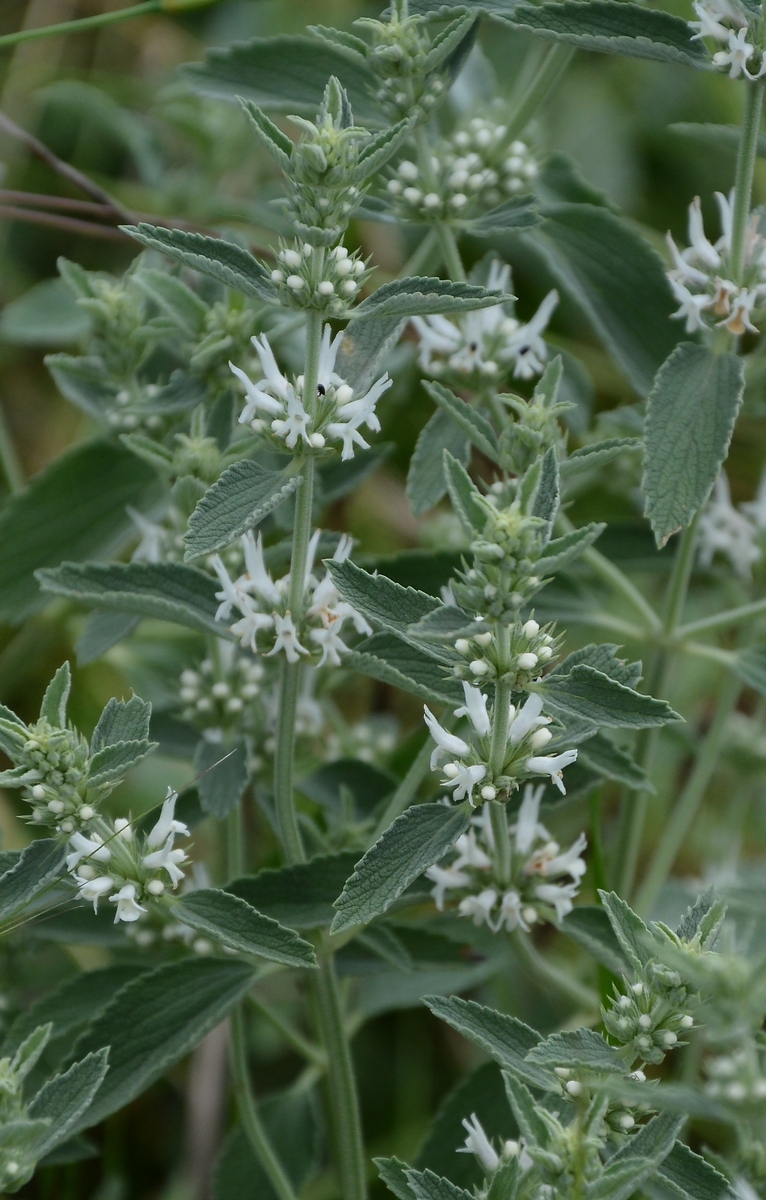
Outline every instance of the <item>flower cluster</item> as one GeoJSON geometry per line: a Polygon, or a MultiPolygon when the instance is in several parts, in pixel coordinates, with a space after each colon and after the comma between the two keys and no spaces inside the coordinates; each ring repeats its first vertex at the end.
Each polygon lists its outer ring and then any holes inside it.
{"type": "Polygon", "coordinates": [[[655,965],[649,979],[629,984],[623,993],[616,988],[609,1007],[603,1010],[604,1026],[613,1038],[632,1050],[635,1056],[647,1063],[660,1063],[668,1052],[680,1044],[679,1036],[694,1028],[694,1017],[683,1009],[692,1002],[679,974],[655,965]]]}
{"type": "Polygon", "coordinates": [[[752,567],[762,556],[762,548],[758,543],[760,534],[766,527],[766,472],[762,477],[755,500],[743,503],[737,508],[732,504],[729,484],[725,472],[721,472],[716,482],[710,500],[699,518],[697,536],[698,559],[701,566],[707,569],[711,566],[715,555],[719,552],[728,558],[735,573],[744,579],[750,579],[752,567]]]}
{"type": "Polygon", "coordinates": [[[504,199],[530,190],[539,172],[539,168],[526,143],[516,140],[507,145],[506,125],[477,117],[433,149],[431,159],[424,167],[406,159],[400,162],[386,187],[397,211],[405,220],[426,221],[472,218],[500,204],[504,199]]]}
{"type": "Polygon", "coordinates": [[[536,620],[531,618],[525,622],[509,627],[509,645],[501,650],[498,644],[496,631],[491,627],[457,639],[454,644],[454,648],[463,660],[455,665],[454,674],[462,680],[485,683],[501,677],[512,684],[517,689],[523,689],[540,675],[542,668],[550,663],[556,650],[556,641],[549,631],[553,626],[542,629],[536,620]]]}
{"type": "Polygon", "coordinates": [[[754,41],[754,15],[751,9],[737,0],[693,0],[693,7],[699,20],[689,23],[695,31],[694,40],[708,37],[726,47],[713,54],[713,65],[736,80],[741,74],[751,80],[760,79],[766,72],[766,63],[761,46],[754,41]]]}
{"type": "MultiPolygon", "coordinates": [[[[360,18],[354,23],[371,34],[371,45],[361,39],[355,40],[360,64],[372,72],[374,97],[383,111],[394,120],[413,117],[420,118],[430,113],[446,96],[447,87],[439,68],[443,56],[436,55],[423,17],[408,15],[406,0],[394,0],[387,20],[360,18]]],[[[336,31],[317,29],[320,34],[331,35],[336,31]]]]}
{"type": "Polygon", "coordinates": [[[436,719],[428,707],[424,708],[426,724],[436,745],[430,760],[431,770],[441,770],[443,786],[452,789],[454,801],[468,800],[473,806],[501,796],[507,798],[525,778],[546,775],[561,792],[565,792],[562,773],[565,767],[577,760],[577,750],[573,749],[554,755],[541,755],[537,753],[551,741],[550,718],[542,715],[543,701],[539,695],[532,693],[520,707],[510,706],[505,745],[500,769],[494,772],[489,762],[493,712],[487,708],[488,698],[476,687],[463,683],[465,705],[455,710],[455,717],[468,717],[471,730],[471,743],[445,729],[436,719]],[[477,786],[480,790],[478,800],[474,799],[477,786]]]}
{"type": "Polygon", "coordinates": [[[699,197],[695,198],[689,209],[689,247],[681,252],[669,233],[667,239],[673,262],[668,278],[679,307],[674,316],[685,320],[687,333],[713,326],[726,329],[735,336],[758,331],[754,316],[766,297],[766,239],[758,232],[759,218],[757,212],[752,215],[745,236],[743,278],[739,280],[732,279],[731,260],[734,192],[728,198],[716,192],[720,215],[722,234],[714,244],[705,234],[699,197]]]}
{"type": "Polygon", "coordinates": [[[511,849],[510,874],[505,878],[501,877],[488,805],[472,821],[472,828],[456,842],[457,856],[447,866],[435,865],[425,873],[435,885],[432,892],[437,908],[441,911],[449,892],[459,897],[458,912],[480,926],[486,924],[492,932],[521,928],[527,932],[537,923],[552,921],[559,923],[571,909],[586,867],[581,855],[587,843],[583,834],[564,852],[538,818],[543,788],[528,785],[515,822],[509,826],[511,849]]]}
{"type": "MultiPolygon", "coordinates": [[[[472,1154],[488,1177],[494,1175],[500,1165],[524,1153],[520,1143],[513,1139],[506,1140],[498,1153],[475,1113],[468,1119],[462,1119],[462,1124],[467,1133],[463,1146],[456,1152],[472,1154]]],[[[528,1167],[531,1162],[525,1154],[526,1162],[522,1162],[522,1167],[528,1167]]]]}
{"type": "MultiPolygon", "coordinates": [[[[558,293],[554,290],[548,293],[529,322],[524,323],[508,313],[504,304],[472,311],[452,320],[440,314],[411,318],[419,337],[419,364],[424,372],[441,380],[464,387],[468,384],[478,387],[491,383],[496,386],[505,376],[529,380],[542,372],[548,357],[548,349],[542,336],[558,301],[558,293]]],[[[486,285],[488,289],[508,293],[511,285],[510,268],[496,259],[491,264],[486,285]]]]}
{"type": "Polygon", "coordinates": [[[260,693],[265,672],[263,665],[238,652],[231,643],[220,641],[218,647],[218,668],[210,657],[202,661],[197,669],[185,668],[180,675],[179,701],[183,704],[182,717],[203,730],[206,740],[217,742],[222,740],[227,729],[242,726],[244,716],[254,700],[260,693]]]}
{"type": "MultiPolygon", "coordinates": [[[[328,571],[320,580],[311,572],[321,531],[316,531],[309,546],[307,571],[302,590],[304,612],[295,614],[299,622],[298,626],[289,608],[291,574],[274,580],[265,566],[261,535],[256,540],[250,532],[242,538],[246,570],[233,582],[221,560],[216,555],[213,564],[223,589],[215,595],[221,602],[216,614],[217,620],[228,624],[233,608],[239,612],[241,618],[228,626],[244,647],[267,657],[283,652],[289,662],[294,663],[304,656],[320,655],[317,665],[340,665],[340,657],[348,649],[340,636],[345,622],[349,620],[359,634],[370,634],[372,630],[364,617],[341,597],[328,571]],[[303,636],[312,644],[308,648],[299,640],[303,636]]],[[[352,540],[343,535],[333,555],[333,561],[341,562],[347,560],[352,548],[352,540]]]]}
{"type": "Polygon", "coordinates": [[[297,243],[282,247],[277,255],[278,266],[271,271],[271,280],[277,285],[280,302],[287,307],[323,311],[327,316],[344,317],[369,274],[361,257],[339,244],[327,252],[324,248],[315,248],[310,243],[297,243]]]}
{"type": "Polygon", "coordinates": [[[185,876],[182,867],[188,860],[184,850],[173,847],[176,835],[190,836],[188,827],[175,819],[176,793],[169,789],[158,820],[147,834],[135,831],[129,819],[119,818],[109,821],[96,817],[90,820],[88,831],[71,834],[66,862],[67,868],[77,884],[79,898],[92,903],[96,912],[99,900],[106,896],[115,906],[115,922],[135,922],[147,913],[146,901],[163,896],[168,882],[174,890],[185,876]]]}
{"type": "Polygon", "coordinates": [[[730,1053],[712,1055],[705,1061],[704,1070],[706,1078],[705,1093],[713,1098],[722,1099],[737,1105],[755,1105],[763,1106],[766,1102],[766,1064],[762,1048],[750,1044],[739,1048],[730,1053]]]}
{"type": "Polygon", "coordinates": [[[281,373],[266,337],[253,339],[265,378],[255,384],[244,371],[232,364],[231,369],[244,386],[247,399],[239,421],[265,437],[278,450],[323,451],[332,441],[341,443],[343,460],[353,459],[355,446],[365,449],[370,447],[360,431],[363,426],[377,432],[381,427],[374,410],[377,402],[392,382],[387,372],[360,396],[336,373],[335,366],[343,335],[339,333],[332,341],[330,327],[325,325],[320,352],[316,396],[304,396],[304,379],[301,374],[291,381],[281,373]]]}

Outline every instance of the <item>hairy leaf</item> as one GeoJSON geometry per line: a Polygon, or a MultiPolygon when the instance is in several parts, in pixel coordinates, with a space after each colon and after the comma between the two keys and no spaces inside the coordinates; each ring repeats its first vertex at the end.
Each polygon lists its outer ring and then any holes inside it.
{"type": "Polygon", "coordinates": [[[306,967],[316,965],[313,947],[293,931],[259,912],[239,896],[217,889],[207,888],[192,891],[178,899],[174,907],[181,921],[242,954],[258,956],[290,966],[306,967]]]}
{"type": "Polygon", "coordinates": [[[0,920],[5,920],[17,912],[36,896],[45,890],[63,875],[66,849],[56,838],[36,839],[23,850],[19,858],[12,867],[0,876],[0,920]]]}
{"type": "Polygon", "coordinates": [[[383,285],[363,301],[356,310],[357,319],[375,316],[406,317],[439,313],[454,313],[490,307],[514,299],[509,295],[489,290],[478,285],[432,277],[421,277],[416,276],[392,281],[383,285]]]}
{"type": "Polygon", "coordinates": [[[548,1090],[557,1086],[557,1076],[543,1065],[536,1065],[527,1058],[530,1052],[542,1042],[541,1035],[514,1017],[457,997],[427,997],[425,1002],[434,1014],[482,1048],[502,1067],[525,1079],[535,1087],[548,1090]]]}
{"type": "Polygon", "coordinates": [[[468,464],[470,457],[470,442],[462,428],[458,425],[445,409],[437,408],[421,431],[410,462],[407,480],[407,494],[413,514],[417,517],[424,515],[443,498],[447,490],[443,467],[445,449],[464,467],[468,464]]]}
{"type": "Polygon", "coordinates": [[[275,289],[265,269],[248,251],[237,245],[221,239],[178,229],[170,229],[141,223],[137,226],[123,226],[124,231],[149,248],[157,251],[248,296],[263,301],[274,302],[276,295],[275,289]]]}
{"type": "Polygon", "coordinates": [[[185,560],[194,559],[226,547],[243,534],[258,524],[273,510],[297,490],[303,480],[300,475],[286,476],[281,473],[267,470],[251,460],[244,460],[231,465],[204,495],[191,515],[185,539],[186,547],[185,560]]]}

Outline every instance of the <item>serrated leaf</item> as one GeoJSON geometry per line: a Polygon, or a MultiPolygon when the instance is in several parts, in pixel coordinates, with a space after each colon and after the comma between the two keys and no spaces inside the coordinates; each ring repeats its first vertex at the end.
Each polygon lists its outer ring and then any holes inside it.
{"type": "Polygon", "coordinates": [[[527,1056],[542,1040],[541,1035],[514,1017],[469,1001],[454,997],[426,997],[425,1002],[434,1014],[487,1052],[500,1066],[525,1079],[535,1087],[547,1090],[557,1087],[557,1078],[554,1072],[530,1062],[527,1056]]]}
{"type": "Polygon", "coordinates": [[[620,1162],[635,1156],[647,1157],[660,1162],[670,1153],[685,1122],[683,1118],[679,1118],[669,1114],[662,1113],[655,1116],[638,1130],[612,1157],[611,1162],[620,1162]]]}
{"type": "Polygon", "coordinates": [[[317,966],[313,947],[293,931],[259,912],[239,896],[219,889],[206,888],[192,891],[177,900],[174,907],[180,921],[243,954],[257,956],[289,966],[306,967],[317,966]]]}
{"type": "Polygon", "coordinates": [[[414,806],[402,813],[360,860],[335,904],[337,915],[331,927],[331,933],[337,933],[369,922],[387,910],[409,885],[448,851],[470,824],[470,808],[466,805],[451,807],[434,803],[414,806]]]}
{"type": "Polygon", "coordinates": [[[591,523],[550,541],[546,546],[539,560],[541,569],[544,574],[555,573],[582,553],[597,540],[606,527],[606,523],[591,523]]]}
{"type": "Polygon", "coordinates": [[[465,469],[446,449],[443,453],[444,460],[443,469],[452,506],[466,533],[472,539],[483,530],[488,518],[486,503],[465,469]]]}
{"type": "Polygon", "coordinates": [[[599,733],[585,742],[579,749],[579,760],[605,778],[613,779],[632,789],[652,792],[656,791],[647,774],[629,753],[617,745],[605,735],[599,733]]]}
{"type": "Polygon", "coordinates": [[[627,687],[635,689],[642,678],[642,665],[640,661],[629,662],[618,657],[619,646],[613,643],[589,643],[568,655],[550,674],[563,676],[568,675],[575,666],[582,664],[592,667],[627,687]]]}
{"type": "Polygon", "coordinates": [[[247,752],[244,743],[240,742],[235,745],[211,742],[203,738],[198,742],[194,757],[194,767],[202,810],[221,820],[234,810],[240,801],[248,784],[247,752]]]}
{"type": "Polygon", "coordinates": [[[359,317],[355,315],[346,327],[336,362],[336,372],[358,393],[364,392],[381,372],[391,351],[398,342],[407,321],[399,316],[379,316],[359,317]]]}
{"type": "Polygon", "coordinates": [[[221,239],[183,230],[158,227],[143,222],[136,226],[122,226],[123,231],[150,249],[157,251],[252,298],[275,303],[276,291],[265,269],[248,251],[237,245],[221,239]]]}
{"type": "Polygon", "coordinates": [[[390,684],[418,697],[426,702],[453,706],[461,701],[462,691],[454,678],[447,675],[443,666],[431,656],[420,651],[417,647],[393,634],[379,633],[357,644],[355,649],[344,655],[344,666],[384,683],[390,684]]]}
{"type": "Polygon", "coordinates": [[[423,386],[439,408],[443,409],[475,446],[494,462],[501,463],[500,450],[495,432],[489,421],[484,416],[447,388],[435,381],[424,381],[423,386]]]}
{"type": "Polygon", "coordinates": [[[95,1017],[124,985],[141,973],[141,968],[133,965],[118,965],[83,972],[65,981],[25,1008],[15,1019],[6,1033],[1,1052],[3,1056],[14,1054],[26,1037],[38,1026],[52,1022],[52,1039],[68,1037],[95,1017]]]}
{"type": "Polygon", "coordinates": [[[104,709],[94,730],[90,745],[91,753],[95,754],[107,747],[121,742],[148,741],[152,706],[136,695],[126,702],[112,697],[104,709]]]}
{"type": "Polygon", "coordinates": [[[480,216],[466,223],[466,231],[473,236],[491,236],[515,230],[532,228],[540,224],[542,220],[535,197],[530,194],[511,198],[480,216]]]}
{"type": "Polygon", "coordinates": [[[437,1175],[429,1170],[419,1171],[408,1167],[406,1171],[406,1179],[416,1200],[473,1200],[473,1194],[451,1183],[448,1179],[437,1175]]]}
{"type": "Polygon", "coordinates": [[[645,468],[642,486],[646,499],[646,509],[658,546],[664,545],[671,535],[688,525],[709,496],[727,453],[744,390],[744,367],[742,359],[730,353],[716,354],[704,346],[684,342],[676,348],[659,371],[648,400],[645,427],[645,468]]]}
{"type": "Polygon", "coordinates": [[[564,481],[577,476],[582,472],[603,466],[617,458],[623,453],[643,450],[643,443],[641,439],[631,437],[607,439],[579,448],[560,463],[560,473],[564,481]]]}
{"type": "Polygon", "coordinates": [[[96,786],[120,780],[130,768],[139,762],[156,747],[156,743],[150,743],[146,741],[130,741],[116,743],[106,746],[92,757],[90,764],[89,782],[96,786]]]}
{"type": "Polygon", "coordinates": [[[536,489],[531,514],[545,521],[550,535],[559,505],[560,498],[558,461],[553,447],[549,447],[542,459],[539,479],[536,489]]]}
{"type": "Polygon", "coordinates": [[[373,1161],[378,1170],[380,1177],[397,1200],[416,1200],[416,1195],[410,1184],[407,1176],[408,1166],[396,1157],[390,1158],[375,1158],[373,1161]]]}
{"type": "Polygon", "coordinates": [[[108,1070],[108,1046],[87,1055],[64,1072],[47,1081],[30,1102],[28,1111],[31,1118],[50,1122],[49,1130],[35,1147],[36,1157],[40,1158],[49,1153],[68,1138],[70,1132],[86,1113],[99,1089],[108,1070]]]}
{"type": "Polygon", "coordinates": [[[651,946],[651,936],[647,927],[641,918],[615,893],[599,892],[602,904],[606,911],[615,934],[625,955],[636,971],[640,973],[652,957],[651,946]]]}
{"type": "Polygon", "coordinates": [[[409,466],[407,481],[407,494],[413,514],[417,517],[424,515],[443,498],[447,490],[443,467],[443,458],[445,450],[464,467],[470,461],[471,444],[462,429],[444,409],[437,408],[419,434],[409,466]]]}
{"type": "Polygon", "coordinates": [[[333,905],[358,860],[358,851],[341,851],[336,854],[319,856],[306,862],[275,869],[266,869],[253,876],[241,877],[226,885],[226,890],[241,898],[255,908],[283,924],[298,929],[309,929],[331,924],[336,914],[333,905]]]}
{"type": "Polygon", "coordinates": [[[20,910],[36,896],[45,890],[63,875],[66,848],[60,841],[50,838],[36,840],[26,847],[12,867],[0,876],[0,920],[6,920],[20,910]]]}
{"type": "Polygon", "coordinates": [[[659,255],[617,216],[602,207],[586,204],[561,203],[543,206],[544,224],[524,238],[528,244],[540,250],[556,279],[584,313],[632,386],[643,397],[649,392],[655,373],[682,337],[678,323],[669,320],[676,307],[665,273],[665,266],[659,255]]]}
{"type": "Polygon", "coordinates": [[[585,1192],[585,1200],[629,1200],[641,1185],[656,1169],[655,1160],[633,1155],[617,1162],[610,1161],[605,1167],[601,1176],[588,1185],[585,1192]]]}
{"type": "Polygon", "coordinates": [[[692,1151],[684,1143],[676,1142],[657,1170],[657,1181],[677,1200],[731,1200],[732,1190],[728,1180],[706,1160],[692,1151]]]}
{"type": "Polygon", "coordinates": [[[127,984],[77,1041],[73,1054],[79,1058],[106,1045],[110,1046],[109,1071],[92,1104],[71,1132],[80,1132],[130,1103],[203,1038],[250,989],[255,978],[253,968],[245,963],[210,958],[180,961],[164,965],[127,984]]]}
{"type": "Polygon", "coordinates": [[[44,591],[64,596],[90,607],[109,609],[174,622],[202,632],[213,632],[218,636],[227,637],[226,627],[215,620],[218,603],[215,597],[217,583],[212,577],[192,567],[175,563],[149,564],[139,563],[87,564],[65,563],[58,569],[38,571],[37,576],[44,591]]]}
{"type": "Polygon", "coordinates": [[[596,1031],[584,1028],[552,1034],[544,1040],[537,1043],[527,1054],[526,1061],[550,1068],[566,1068],[571,1067],[601,1073],[609,1073],[624,1074],[626,1069],[624,1060],[613,1047],[608,1044],[603,1036],[596,1031]]]}
{"type": "Polygon", "coordinates": [[[125,507],[132,505],[142,510],[153,502],[159,493],[159,483],[154,472],[122,446],[96,440],[68,451],[32,480],[27,488],[5,501],[0,512],[0,555],[3,565],[0,587],[0,619],[16,624],[42,602],[34,573],[37,568],[57,566],[66,559],[98,558],[113,553],[124,541],[132,524],[125,507]]]}
{"type": "Polygon", "coordinates": [[[560,0],[535,6],[528,4],[518,4],[510,17],[511,23],[544,38],[560,41],[590,50],[677,63],[704,68],[709,67],[709,56],[704,46],[694,40],[691,28],[682,18],[663,11],[647,9],[624,0],[560,0]]]}
{"type": "Polygon", "coordinates": [[[253,101],[245,98],[240,98],[240,102],[252,125],[259,139],[279,165],[282,171],[289,174],[294,147],[291,141],[268,117],[253,101]]]}
{"type": "Polygon", "coordinates": [[[529,1145],[546,1148],[549,1138],[549,1130],[538,1109],[537,1102],[525,1084],[512,1071],[504,1070],[503,1075],[508,1100],[521,1133],[529,1145]]]}
{"type": "Polygon", "coordinates": [[[326,564],[333,581],[345,599],[367,618],[391,632],[402,635],[407,633],[408,627],[439,607],[440,603],[437,599],[413,588],[405,588],[384,576],[372,575],[349,561],[339,562],[330,559],[326,564]]]}
{"type": "Polygon", "coordinates": [[[462,312],[489,307],[512,300],[512,296],[471,284],[432,277],[415,276],[389,282],[383,285],[363,301],[356,310],[357,319],[374,316],[408,317],[419,315],[462,312]]]}
{"type": "Polygon", "coordinates": [[[404,118],[393,125],[380,131],[368,141],[359,155],[358,164],[353,177],[353,183],[363,183],[371,179],[392,157],[410,136],[413,122],[408,118],[404,118]]]}
{"type": "Polygon", "coordinates": [[[203,300],[177,277],[161,270],[142,268],[132,275],[133,282],[156,304],[159,309],[190,337],[195,338],[199,337],[208,309],[203,300]]]}
{"type": "Polygon", "coordinates": [[[578,664],[565,677],[552,673],[531,689],[540,693],[551,710],[560,712],[564,718],[568,715],[589,721],[600,727],[647,728],[666,724],[681,719],[665,701],[639,693],[586,664],[578,664]]]}
{"type": "Polygon", "coordinates": [[[224,548],[259,523],[280,504],[296,491],[302,481],[301,475],[286,476],[282,473],[267,470],[251,460],[244,460],[231,465],[204,495],[191,515],[185,537],[187,561],[224,548]]]}
{"type": "Polygon", "coordinates": [[[65,662],[60,666],[46,689],[41,706],[40,717],[46,719],[55,728],[66,728],[66,716],[67,704],[71,688],[71,674],[69,663],[65,662]]]}

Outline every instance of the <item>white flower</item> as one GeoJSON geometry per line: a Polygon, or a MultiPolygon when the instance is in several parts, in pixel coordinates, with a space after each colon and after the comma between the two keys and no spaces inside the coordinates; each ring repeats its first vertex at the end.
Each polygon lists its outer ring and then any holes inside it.
{"type": "Polygon", "coordinates": [[[539,837],[549,838],[548,833],[544,826],[540,825],[538,818],[540,805],[545,785],[534,787],[529,783],[525,789],[524,796],[517,815],[517,822],[515,826],[511,826],[511,832],[515,833],[515,845],[517,852],[521,855],[528,854],[535,840],[539,837]]]}
{"type": "Polygon", "coordinates": [[[550,841],[533,854],[525,865],[524,873],[528,875],[538,874],[544,877],[554,878],[568,873],[575,882],[582,878],[586,870],[586,865],[581,856],[587,845],[586,836],[582,833],[567,851],[560,853],[560,848],[556,842],[550,841]]]}
{"type": "Polygon", "coordinates": [[[93,879],[86,879],[75,875],[75,879],[79,886],[78,897],[88,902],[93,902],[94,911],[98,912],[98,900],[115,886],[113,878],[107,875],[97,877],[93,879]]]}
{"type": "Polygon", "coordinates": [[[566,793],[562,775],[563,769],[576,761],[578,754],[577,749],[571,749],[556,755],[530,757],[525,764],[525,769],[534,773],[549,775],[552,783],[557,787],[562,794],[566,793]]]}
{"type": "Polygon", "coordinates": [[[171,880],[174,889],[184,877],[184,873],[180,868],[180,864],[187,861],[184,851],[180,849],[173,849],[173,834],[171,834],[162,848],[154,851],[142,857],[142,864],[147,870],[166,871],[171,880]]]}
{"type": "Polygon", "coordinates": [[[686,320],[685,329],[686,333],[692,333],[701,328],[705,328],[705,322],[702,316],[703,311],[711,306],[712,301],[709,295],[692,293],[685,285],[671,278],[669,281],[674,297],[679,302],[679,307],[671,316],[675,318],[686,320]]]}
{"type": "Polygon", "coordinates": [[[296,627],[289,612],[282,616],[276,612],[273,616],[273,622],[276,633],[276,639],[272,650],[267,653],[266,657],[271,657],[280,651],[284,651],[287,661],[294,664],[300,661],[300,654],[309,655],[310,651],[301,644],[298,638],[296,627]]]}
{"type": "Polygon", "coordinates": [[[137,889],[136,885],[130,882],[123,885],[118,892],[109,897],[110,902],[116,903],[117,907],[115,917],[115,924],[120,921],[127,922],[133,922],[140,919],[140,915],[148,911],[136,902],[137,889]]]}
{"type": "MultiPolygon", "coordinates": [[[[688,229],[690,246],[697,259],[707,267],[716,270],[721,266],[721,257],[717,248],[712,245],[705,235],[700,197],[695,197],[689,208],[688,229]]],[[[725,229],[727,224],[722,220],[725,229]]]]}
{"type": "Polygon", "coordinates": [[[690,22],[690,26],[698,31],[692,41],[704,37],[710,37],[723,42],[728,39],[729,31],[722,22],[727,21],[738,27],[747,25],[747,18],[738,5],[730,0],[694,0],[693,7],[695,12],[700,19],[696,22],[690,22]]]}
{"type": "Polygon", "coordinates": [[[713,65],[720,68],[729,67],[729,78],[736,79],[743,72],[751,78],[755,77],[750,75],[746,68],[748,60],[752,57],[755,50],[754,45],[748,41],[748,28],[741,28],[736,32],[728,31],[728,48],[717,52],[713,57],[713,65]]]}
{"type": "Polygon", "coordinates": [[[503,928],[510,932],[519,927],[523,928],[525,932],[529,932],[529,926],[523,918],[522,910],[523,906],[520,894],[514,890],[508,890],[502,895],[500,906],[500,915],[497,923],[498,929],[503,928]]]}
{"type": "Polygon", "coordinates": [[[111,851],[108,846],[104,845],[103,839],[95,832],[89,838],[82,833],[76,831],[70,836],[69,843],[72,848],[71,852],[66,856],[66,866],[69,871],[74,871],[83,859],[92,859],[97,862],[108,862],[111,858],[111,851]]]}
{"type": "Polygon", "coordinates": [[[515,362],[513,377],[528,379],[542,372],[547,358],[547,348],[542,336],[559,299],[557,290],[552,290],[544,298],[535,314],[529,322],[521,325],[511,337],[505,349],[500,355],[503,360],[510,359],[515,362]]]}
{"type": "MultiPolygon", "coordinates": [[[[446,764],[454,768],[445,780],[445,785],[454,789],[453,797],[456,802],[467,798],[473,804],[473,793],[476,786],[486,775],[488,769],[482,764],[466,766],[460,763],[446,764]]],[[[448,771],[445,767],[445,776],[448,771]]]]}
{"type": "Polygon", "coordinates": [[[486,888],[477,895],[470,895],[461,900],[458,909],[460,915],[472,918],[473,925],[480,926],[486,923],[495,933],[496,931],[491,918],[491,913],[498,899],[498,892],[493,888],[486,888]]]}
{"type": "Polygon", "coordinates": [[[742,503],[739,508],[759,531],[766,529],[766,467],[762,473],[754,500],[742,503]]]}
{"type": "Polygon", "coordinates": [[[478,689],[465,682],[463,686],[465,701],[465,705],[455,710],[455,717],[461,717],[467,715],[476,733],[481,737],[488,736],[491,730],[491,724],[487,710],[487,696],[478,689]]]}
{"type": "Polygon", "coordinates": [[[269,604],[279,604],[282,593],[280,587],[275,583],[266,567],[263,552],[262,536],[260,531],[256,539],[249,531],[242,539],[246,571],[244,586],[251,590],[263,601],[269,604]]]}
{"type": "Polygon", "coordinates": [[[428,706],[424,706],[424,712],[425,720],[432,738],[437,744],[431,755],[430,766],[432,770],[436,769],[444,755],[451,757],[455,756],[462,757],[470,753],[470,746],[462,739],[444,729],[434,716],[428,706]]]}
{"type": "Polygon", "coordinates": [[[725,554],[729,559],[735,572],[742,578],[750,579],[752,564],[760,559],[761,551],[757,543],[757,531],[755,526],[732,505],[727,475],[722,471],[714,487],[712,495],[699,520],[698,529],[698,560],[705,569],[711,566],[714,555],[718,552],[725,554]]]}
{"type": "Polygon", "coordinates": [[[456,1152],[469,1153],[475,1155],[484,1170],[489,1173],[495,1172],[500,1164],[499,1156],[493,1147],[475,1113],[471,1115],[470,1120],[465,1119],[461,1122],[467,1133],[464,1145],[456,1152]]]}
{"type": "Polygon", "coordinates": [[[177,833],[189,837],[189,828],[183,823],[175,820],[175,806],[178,799],[178,794],[168,786],[167,795],[162,807],[159,819],[147,836],[146,841],[147,846],[152,847],[160,846],[168,837],[177,833]]]}
{"type": "Polygon", "coordinates": [[[163,561],[166,532],[162,525],[153,522],[143,514],[131,506],[126,506],[126,510],[141,536],[139,543],[131,557],[131,562],[158,563],[163,561]]]}
{"type": "Polygon", "coordinates": [[[572,901],[577,894],[578,886],[575,882],[570,884],[540,884],[535,889],[536,896],[542,901],[553,906],[556,913],[556,920],[560,923],[567,914],[572,911],[573,905],[572,901]]]}
{"type": "Polygon", "coordinates": [[[241,618],[231,625],[231,632],[239,638],[241,646],[250,648],[255,654],[257,650],[257,639],[259,632],[274,628],[274,616],[258,610],[249,596],[243,596],[240,601],[241,618]]]}
{"type": "Polygon", "coordinates": [[[512,705],[509,716],[508,739],[512,745],[518,745],[527,734],[540,727],[549,724],[551,719],[541,716],[543,704],[543,699],[538,693],[532,693],[521,708],[517,711],[512,705]]]}
{"type": "Polygon", "coordinates": [[[431,866],[425,873],[427,878],[436,884],[431,893],[438,910],[442,912],[446,892],[451,889],[464,888],[470,885],[471,880],[469,875],[457,869],[456,863],[448,867],[442,867],[438,865],[431,866]]]}
{"type": "Polygon", "coordinates": [[[458,858],[453,862],[452,867],[457,869],[468,866],[481,870],[489,869],[492,865],[492,860],[479,845],[477,839],[475,831],[471,829],[460,836],[455,844],[455,848],[458,852],[458,858]]]}

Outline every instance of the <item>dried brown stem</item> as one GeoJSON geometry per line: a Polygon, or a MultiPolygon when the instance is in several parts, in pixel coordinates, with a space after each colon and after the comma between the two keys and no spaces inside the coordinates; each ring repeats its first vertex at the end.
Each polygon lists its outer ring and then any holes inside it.
{"type": "Polygon", "coordinates": [[[114,227],[49,212],[39,212],[27,207],[0,204],[0,219],[19,220],[61,229],[73,233],[111,240],[132,241],[129,235],[114,227]]]}

